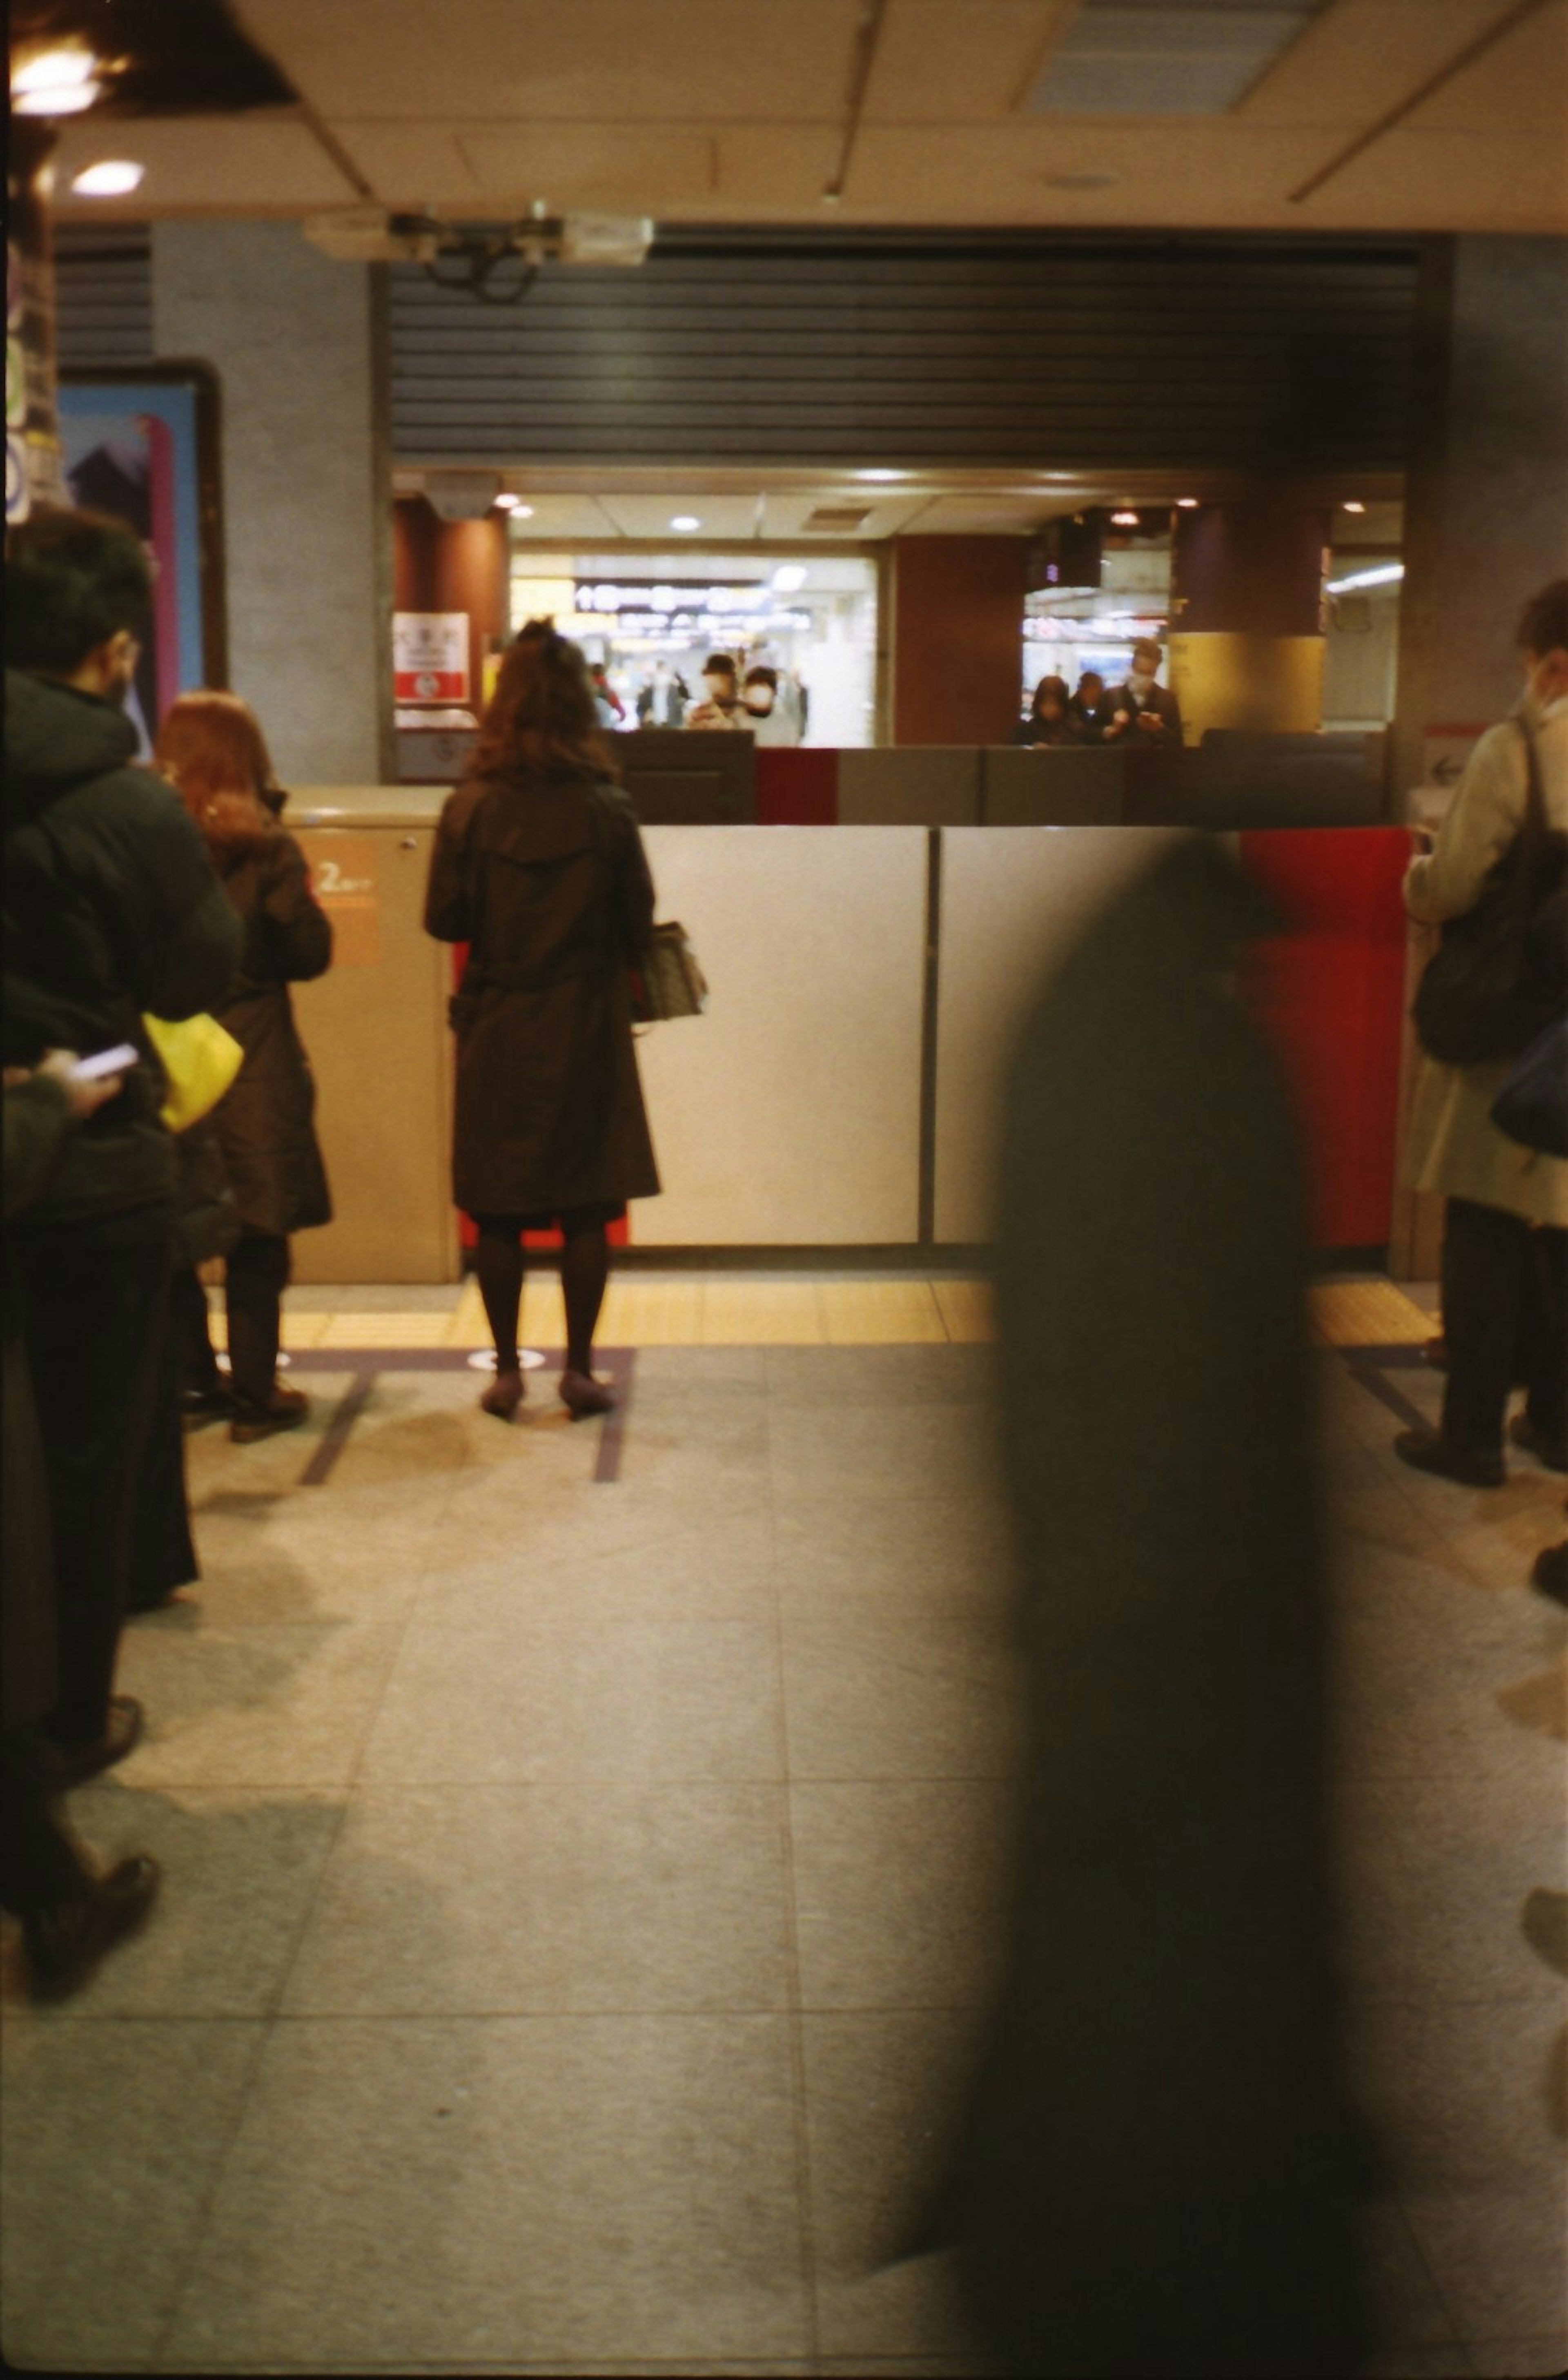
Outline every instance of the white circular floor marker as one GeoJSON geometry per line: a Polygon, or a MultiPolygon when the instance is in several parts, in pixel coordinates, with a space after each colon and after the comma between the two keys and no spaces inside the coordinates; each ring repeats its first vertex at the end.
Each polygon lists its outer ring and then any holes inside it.
{"type": "MultiPolygon", "coordinates": [[[[471,1352],[467,1360],[469,1368],[481,1371],[494,1371],[497,1366],[494,1348],[482,1348],[471,1352]]],[[[521,1370],[527,1371],[544,1367],[546,1358],[542,1353],[529,1348],[519,1349],[518,1364],[521,1370]]]]}

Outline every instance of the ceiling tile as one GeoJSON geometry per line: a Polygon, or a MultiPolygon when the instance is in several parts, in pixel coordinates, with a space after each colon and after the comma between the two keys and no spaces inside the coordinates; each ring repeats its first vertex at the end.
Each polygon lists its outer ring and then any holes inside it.
{"type": "Polygon", "coordinates": [[[1568,0],[1559,0],[1526,20],[1412,113],[1405,122],[1412,131],[1516,134],[1522,128],[1549,134],[1555,141],[1564,175],[1568,178],[1568,0]]]}
{"type": "Polygon", "coordinates": [[[85,115],[64,126],[54,157],[56,212],[65,219],[132,215],[140,219],[178,212],[291,215],[356,201],[359,195],[312,132],[293,117],[101,119],[85,115]],[[104,157],[135,159],[147,168],[140,188],[117,202],[75,198],[68,188],[73,174],[104,157]]]}
{"type": "Polygon", "coordinates": [[[707,125],[757,118],[783,122],[840,113],[847,96],[860,0],[465,0],[462,8],[435,10],[424,0],[239,0],[244,26],[320,113],[334,117],[569,119],[585,124],[654,120],[707,125]]]}
{"type": "Polygon", "coordinates": [[[1054,42],[1071,18],[1076,0],[890,0],[864,106],[868,123],[984,122],[1007,117],[1037,79],[1054,42]]]}
{"type": "Polygon", "coordinates": [[[756,534],[757,503],[756,496],[642,496],[608,493],[602,499],[605,511],[622,535],[640,539],[669,539],[672,520],[687,513],[699,520],[699,530],[690,533],[693,551],[700,550],[704,542],[748,540],[756,534]]]}
{"type": "Polygon", "coordinates": [[[462,127],[456,139],[486,200],[520,209],[541,200],[549,210],[600,209],[639,214],[670,212],[688,200],[705,201],[715,187],[716,160],[713,138],[675,124],[643,127],[480,124],[462,127]]]}
{"type": "Polygon", "coordinates": [[[846,193],[846,212],[876,220],[1027,225],[1170,224],[1209,228],[1218,224],[1281,221],[1289,190],[1323,163],[1337,143],[1333,132],[1267,132],[1202,124],[1087,125],[1034,121],[988,128],[951,128],[938,137],[912,128],[865,127],[857,148],[846,193]],[[1113,176],[1107,188],[1059,188],[1058,176],[1113,176]]]}
{"type": "Polygon", "coordinates": [[[1561,143],[1554,138],[1522,139],[1498,133],[1418,132],[1401,128],[1388,134],[1292,212],[1301,230],[1326,225],[1343,229],[1380,222],[1412,232],[1445,230],[1453,226],[1455,188],[1464,188],[1466,223],[1488,233],[1568,237],[1568,181],[1561,143]]]}
{"type": "Polygon", "coordinates": [[[1498,18],[1501,0],[1339,0],[1314,21],[1236,110],[1237,123],[1318,125],[1345,128],[1347,139],[1398,104],[1498,18]]]}

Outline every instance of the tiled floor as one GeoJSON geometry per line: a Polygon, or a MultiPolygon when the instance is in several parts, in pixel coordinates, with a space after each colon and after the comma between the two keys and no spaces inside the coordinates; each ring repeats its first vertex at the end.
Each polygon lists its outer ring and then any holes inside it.
{"type": "MultiPolygon", "coordinates": [[[[986,1296],[972,1281],[710,1273],[618,1281],[605,1341],[638,1352],[613,1464],[600,1430],[569,1426],[539,1373],[517,1428],[480,1416],[464,1352],[483,1338],[471,1293],[298,1293],[288,1337],[317,1408],[306,1430],[241,1450],[210,1430],[188,1444],[203,1583],[127,1634],[120,1682],[147,1703],[146,1743],[73,1805],[95,1850],[152,1849],[167,1872],[155,1921],[66,2010],[36,2012],[10,1986],[5,2022],[5,2351],[13,2364],[109,2371],[977,2373],[940,2260],[887,2267],[983,1998],[1017,1721],[1005,1528],[991,1476],[986,1296]],[[339,1399],[372,1375],[368,1403],[339,1444],[329,1436],[339,1399]]],[[[1389,2335],[1383,2374],[1532,2375],[1564,2366],[1565,1616],[1524,1586],[1534,1551],[1561,1530],[1563,1483],[1522,1462],[1503,1492],[1477,1496],[1403,1472],[1387,1452],[1399,1405],[1432,1411],[1439,1382],[1418,1361],[1430,1299],[1349,1281],[1319,1291],[1314,1318],[1339,1539],[1343,1819],[1351,1881],[1355,2070],[1393,2184],[1368,2221],[1389,2335]]],[[[548,1292],[525,1318],[536,1344],[559,1341],[548,1292]]]]}

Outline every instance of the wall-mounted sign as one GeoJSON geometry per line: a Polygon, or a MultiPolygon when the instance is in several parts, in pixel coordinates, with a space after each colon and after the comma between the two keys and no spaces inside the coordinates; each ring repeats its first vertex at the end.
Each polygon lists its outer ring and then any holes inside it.
{"type": "Polygon", "coordinates": [[[398,613],[394,615],[395,698],[401,703],[467,703],[469,685],[469,620],[467,613],[398,613]]]}

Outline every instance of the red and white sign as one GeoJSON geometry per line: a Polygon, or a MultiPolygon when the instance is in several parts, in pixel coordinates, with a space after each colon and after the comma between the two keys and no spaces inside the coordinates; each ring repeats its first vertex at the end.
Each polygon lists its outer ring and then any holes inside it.
{"type": "Polygon", "coordinates": [[[467,613],[397,613],[394,615],[395,698],[401,703],[466,703],[468,693],[469,618],[467,613]]]}

